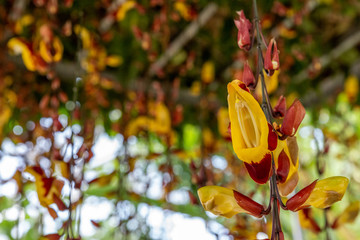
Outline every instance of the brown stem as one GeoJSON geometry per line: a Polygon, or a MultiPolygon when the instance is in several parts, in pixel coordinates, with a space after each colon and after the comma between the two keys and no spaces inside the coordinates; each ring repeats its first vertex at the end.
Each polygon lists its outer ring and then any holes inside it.
{"type": "MultiPolygon", "coordinates": [[[[272,233],[271,240],[278,240],[283,239],[283,236],[280,219],[280,211],[279,206],[284,209],[287,209],[283,203],[280,196],[277,186],[275,166],[273,154],[272,155],[272,175],[270,179],[270,198],[269,205],[265,212],[269,212],[272,211],[272,233]]],[[[266,116],[268,122],[272,125],[272,118],[273,112],[272,108],[270,104],[269,97],[266,87],[263,71],[263,56],[261,48],[261,44],[265,43],[264,39],[260,39],[262,34],[260,30],[258,13],[256,0],[253,0],[254,15],[257,39],[258,60],[257,71],[257,79],[260,75],[262,86],[262,95],[263,97],[261,106],[266,116]]]]}

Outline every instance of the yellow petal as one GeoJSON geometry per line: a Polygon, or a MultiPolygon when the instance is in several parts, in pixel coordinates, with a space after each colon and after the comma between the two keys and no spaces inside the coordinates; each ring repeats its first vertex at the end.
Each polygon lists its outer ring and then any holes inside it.
{"type": "Polygon", "coordinates": [[[233,147],[234,150],[239,159],[245,162],[250,163],[254,162],[255,163],[260,162],[267,153],[269,153],[268,146],[269,127],[265,116],[259,104],[251,94],[238,86],[242,81],[234,80],[228,84],[228,103],[231,126],[231,135],[233,147]]]}
{"type": "Polygon", "coordinates": [[[122,64],[123,60],[120,56],[119,56],[111,55],[113,56],[108,56],[106,59],[106,64],[111,67],[116,67],[122,64]]]}
{"type": "Polygon", "coordinates": [[[91,47],[91,36],[89,31],[85,28],[80,26],[81,25],[76,25],[74,28],[75,33],[78,35],[80,35],[81,41],[82,39],[82,44],[84,49],[90,49],[91,47]]]}
{"type": "Polygon", "coordinates": [[[335,176],[337,177],[332,177],[321,180],[316,183],[315,187],[311,193],[309,197],[303,205],[309,205],[313,206],[317,208],[326,208],[330,206],[334,203],[341,200],[346,190],[347,186],[349,182],[348,178],[340,176],[335,176]]]}
{"type": "Polygon", "coordinates": [[[116,18],[118,21],[122,21],[125,17],[127,12],[136,6],[136,5],[135,1],[127,1],[121,5],[116,14],[116,18]]]}
{"type": "Polygon", "coordinates": [[[214,63],[212,61],[208,61],[203,64],[201,74],[201,78],[203,82],[208,84],[212,82],[213,82],[215,74],[215,70],[214,63]]]}
{"type": "Polygon", "coordinates": [[[350,102],[356,100],[359,90],[359,81],[357,77],[353,75],[350,75],[346,80],[344,86],[344,91],[350,102]]]}
{"type": "Polygon", "coordinates": [[[290,161],[290,166],[288,175],[284,183],[278,183],[278,187],[280,195],[282,196],[286,196],[290,194],[295,188],[297,184],[299,179],[298,172],[299,163],[298,158],[298,148],[297,144],[296,137],[290,137],[285,141],[278,141],[278,146],[276,150],[274,152],[275,164],[276,170],[278,167],[278,163],[277,159],[281,151],[284,150],[287,156],[289,157],[290,161]]]}
{"type": "Polygon", "coordinates": [[[202,132],[203,142],[204,146],[208,148],[209,148],[213,146],[215,142],[215,138],[212,132],[209,128],[204,128],[202,132]]]}
{"type": "Polygon", "coordinates": [[[35,71],[36,69],[35,64],[35,60],[33,55],[28,45],[18,38],[13,38],[9,40],[8,44],[7,44],[9,49],[16,55],[21,54],[22,56],[23,61],[26,68],[31,71],[35,71]]]}
{"type": "Polygon", "coordinates": [[[360,201],[356,201],[352,203],[351,203],[344,211],[335,221],[332,227],[332,228],[336,228],[346,223],[350,223],[354,222],[359,213],[360,209],[360,201]]]}
{"type": "Polygon", "coordinates": [[[61,60],[63,52],[63,46],[59,38],[56,37],[53,39],[52,46],[49,46],[45,41],[41,40],[39,44],[39,52],[41,57],[48,63],[57,62],[61,60]]]}
{"type": "Polygon", "coordinates": [[[203,206],[206,211],[210,211],[211,213],[229,218],[236,214],[241,213],[246,211],[239,206],[235,200],[233,190],[227,188],[216,186],[206,186],[198,189],[198,195],[203,206]]]}
{"type": "MultiPolygon", "coordinates": [[[[265,72],[264,70],[263,72],[264,78],[267,88],[269,94],[273,93],[277,88],[278,86],[278,78],[280,71],[281,70],[276,70],[272,76],[268,76],[265,72]]],[[[258,96],[262,96],[261,85],[262,84],[258,84],[256,88],[256,93],[258,96]]],[[[259,82],[261,81],[259,78],[259,82]]],[[[260,76],[259,77],[260,79],[260,76]]]]}
{"type": "Polygon", "coordinates": [[[189,7],[183,2],[177,1],[174,5],[174,9],[176,9],[185,20],[190,20],[191,18],[190,13],[189,15],[190,10],[189,12],[189,7]]]}
{"type": "Polygon", "coordinates": [[[218,130],[220,134],[223,138],[229,138],[230,136],[228,129],[230,121],[229,116],[228,109],[223,107],[222,107],[218,110],[217,114],[218,128],[218,130]]]}

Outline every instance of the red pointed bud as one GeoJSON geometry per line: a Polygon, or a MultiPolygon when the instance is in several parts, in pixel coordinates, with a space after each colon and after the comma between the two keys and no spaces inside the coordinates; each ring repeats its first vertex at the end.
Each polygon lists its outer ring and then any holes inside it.
{"type": "Polygon", "coordinates": [[[244,64],[244,68],[243,72],[242,81],[247,87],[251,87],[255,88],[255,78],[251,69],[248,63],[249,62],[245,62],[244,64]]]}
{"type": "Polygon", "coordinates": [[[234,20],[234,22],[238,30],[238,33],[237,40],[239,48],[249,51],[251,47],[251,37],[250,35],[252,30],[252,26],[251,22],[247,19],[246,18],[244,13],[242,9],[241,11],[237,12],[239,18],[234,20]]]}
{"type": "Polygon", "coordinates": [[[239,206],[242,208],[246,211],[251,215],[255,217],[260,218],[262,217],[264,213],[264,206],[256,202],[250,198],[234,190],[233,189],[234,196],[239,206]]]}
{"type": "Polygon", "coordinates": [[[295,100],[286,113],[281,127],[280,130],[281,133],[286,136],[294,136],[300,124],[304,118],[306,113],[305,109],[299,100],[295,100]]]}
{"type": "Polygon", "coordinates": [[[275,107],[274,108],[274,117],[277,118],[283,118],[286,112],[286,99],[285,97],[281,95],[275,107]]]}
{"type": "Polygon", "coordinates": [[[303,206],[303,205],[309,197],[312,192],[314,189],[317,182],[317,180],[315,180],[315,181],[300,191],[287,201],[286,205],[289,210],[294,211],[294,212],[302,209],[307,207],[309,206],[303,206]]]}
{"type": "Polygon", "coordinates": [[[271,125],[268,123],[269,132],[268,137],[268,150],[273,151],[276,149],[278,141],[278,137],[271,125]]]}
{"type": "Polygon", "coordinates": [[[267,72],[267,74],[271,76],[273,74],[274,70],[278,70],[280,66],[279,59],[279,55],[276,42],[274,38],[271,39],[266,52],[264,60],[264,68],[267,72]]]}
{"type": "Polygon", "coordinates": [[[283,149],[282,151],[279,155],[278,160],[278,167],[276,170],[276,172],[277,178],[280,183],[284,183],[286,180],[288,176],[290,168],[290,161],[288,156],[287,155],[283,149]]]}
{"type": "Polygon", "coordinates": [[[251,163],[251,164],[244,162],[246,168],[250,176],[253,180],[259,184],[265,184],[268,180],[270,176],[271,168],[271,160],[272,162],[271,154],[267,153],[264,157],[260,162],[256,163],[251,163]]]}

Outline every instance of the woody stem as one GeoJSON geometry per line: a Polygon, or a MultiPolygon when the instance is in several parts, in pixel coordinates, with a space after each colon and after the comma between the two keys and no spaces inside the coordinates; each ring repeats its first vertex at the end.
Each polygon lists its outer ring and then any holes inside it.
{"type": "MultiPolygon", "coordinates": [[[[265,83],[263,71],[263,56],[261,48],[262,39],[261,38],[261,33],[259,25],[259,20],[256,0],[253,0],[253,4],[255,24],[257,40],[257,49],[258,55],[257,70],[257,74],[256,79],[260,76],[261,82],[262,95],[263,97],[261,106],[266,116],[268,122],[272,124],[272,110],[271,106],[269,102],[269,98],[265,83]]],[[[270,198],[268,210],[272,211],[272,233],[271,240],[283,239],[279,211],[279,205],[284,206],[279,195],[277,187],[277,183],[275,167],[274,158],[272,154],[272,175],[270,179],[270,198]]]]}

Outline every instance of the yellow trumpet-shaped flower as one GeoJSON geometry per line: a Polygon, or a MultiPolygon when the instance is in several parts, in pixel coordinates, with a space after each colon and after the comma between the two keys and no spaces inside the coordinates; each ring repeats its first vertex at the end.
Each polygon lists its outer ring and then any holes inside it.
{"type": "Polygon", "coordinates": [[[198,189],[198,194],[201,202],[205,210],[214,213],[212,214],[223,216],[229,218],[239,213],[246,213],[252,215],[256,217],[261,217],[264,212],[263,206],[244,195],[236,191],[224,187],[214,186],[206,186],[198,189]]]}
{"type": "Polygon", "coordinates": [[[341,200],[347,188],[349,182],[348,178],[340,176],[336,176],[334,177],[330,177],[319,181],[315,181],[311,184],[304,188],[287,201],[286,205],[289,210],[296,211],[300,210],[307,207],[312,206],[318,208],[326,208],[330,206],[334,203],[341,200]]]}
{"type": "Polygon", "coordinates": [[[261,184],[266,183],[269,178],[271,166],[271,151],[275,151],[277,144],[277,136],[270,125],[268,123],[264,113],[259,104],[251,94],[243,82],[238,80],[234,80],[228,84],[228,103],[231,128],[231,135],[233,147],[236,154],[240,160],[244,161],[250,176],[257,182],[261,184]]]}

